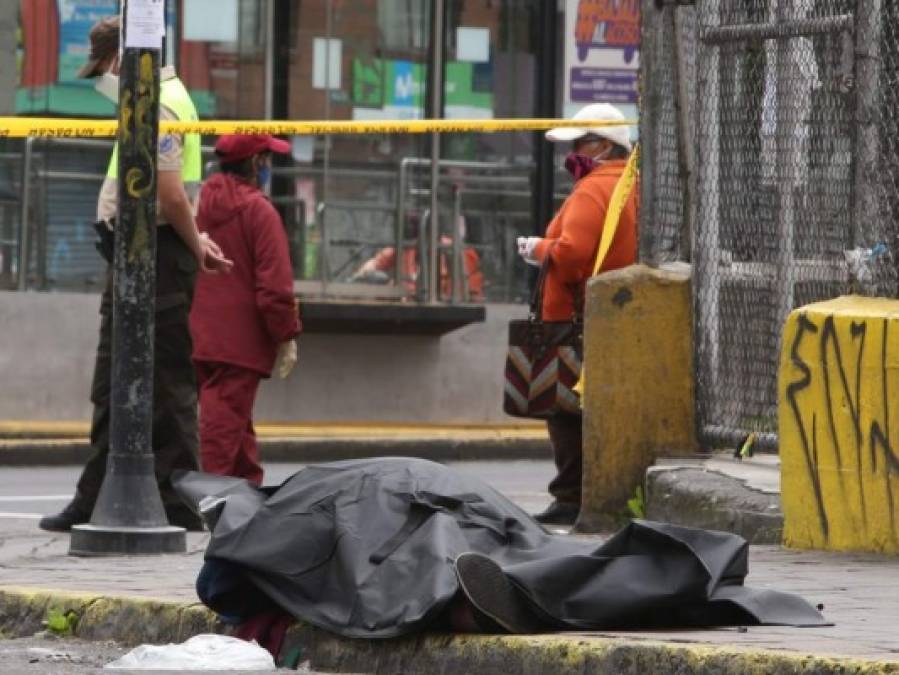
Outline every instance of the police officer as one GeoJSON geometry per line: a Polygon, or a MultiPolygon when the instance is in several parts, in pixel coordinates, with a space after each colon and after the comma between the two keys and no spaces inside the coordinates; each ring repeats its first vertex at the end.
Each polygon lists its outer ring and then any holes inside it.
{"type": "MultiPolygon", "coordinates": [[[[153,421],[152,438],[156,475],[169,523],[195,530],[203,528],[200,519],[183,505],[169,482],[174,469],[198,469],[197,394],[188,319],[196,272],[227,272],[232,265],[213,241],[199,233],[194,220],[193,204],[199,189],[201,174],[200,137],[196,134],[160,134],[158,146],[158,208],[153,421]]],[[[91,394],[94,411],[90,436],[92,452],[78,482],[74,499],[61,513],[42,518],[38,526],[48,531],[69,531],[73,525],[88,522],[104,478],[109,447],[112,322],[112,268],[110,264],[100,307],[101,323],[91,394]]],[[[118,17],[108,17],[93,26],[90,33],[91,50],[89,60],[78,74],[82,78],[97,78],[97,90],[118,102],[119,43],[120,26],[118,17]]],[[[197,120],[197,112],[184,86],[170,66],[161,69],[160,120],[197,120]]],[[[111,240],[117,208],[118,160],[116,146],[98,200],[98,230],[108,235],[101,251],[111,263],[111,240]]]]}

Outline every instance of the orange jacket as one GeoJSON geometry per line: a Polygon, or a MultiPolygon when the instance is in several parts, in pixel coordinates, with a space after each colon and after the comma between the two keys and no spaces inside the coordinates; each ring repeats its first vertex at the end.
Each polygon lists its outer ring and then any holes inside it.
{"type": "MultiPolygon", "coordinates": [[[[573,190],[547,228],[545,238],[535,246],[534,256],[542,264],[548,254],[551,260],[546,276],[542,305],[542,318],[547,321],[569,321],[582,306],[586,281],[592,274],[608,205],[614,188],[626,165],[626,160],[614,160],[603,163],[576,183],[573,190]]],[[[637,255],[637,213],[639,194],[639,183],[629,198],[622,213],[612,245],[600,271],[614,270],[635,263],[637,255]]]]}
{"type": "MultiPolygon", "coordinates": [[[[480,260],[477,251],[470,247],[464,247],[463,252],[463,261],[468,287],[468,298],[462,298],[468,301],[478,301],[483,300],[483,274],[480,268],[480,260]]],[[[407,290],[413,293],[416,289],[416,281],[419,270],[417,249],[413,247],[404,249],[403,262],[403,273],[407,290]]],[[[441,252],[440,259],[440,299],[446,301],[452,297],[451,267],[451,256],[441,252]]],[[[389,273],[393,272],[395,261],[395,250],[392,246],[378,252],[374,259],[374,265],[377,270],[389,273]]],[[[446,245],[450,244],[451,240],[445,239],[441,242],[446,245]]]]}

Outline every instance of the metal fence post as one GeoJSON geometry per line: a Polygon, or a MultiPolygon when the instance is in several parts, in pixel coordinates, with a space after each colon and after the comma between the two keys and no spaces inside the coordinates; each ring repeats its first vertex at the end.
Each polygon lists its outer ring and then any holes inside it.
{"type": "MultiPolygon", "coordinates": [[[[778,243],[777,270],[776,275],[779,306],[778,321],[782,324],[794,307],[794,291],[792,274],[794,263],[794,208],[797,179],[793,173],[796,168],[808,163],[808,157],[802,157],[802,150],[797,141],[796,131],[800,121],[796,116],[799,109],[796,59],[795,55],[796,47],[793,40],[778,40],[776,50],[776,162],[779,187],[777,221],[778,243]]],[[[790,3],[780,2],[776,4],[775,21],[787,23],[794,18],[790,3]]]]}
{"type": "MultiPolygon", "coordinates": [[[[895,149],[899,133],[899,90],[894,86],[879,87],[876,104],[878,129],[881,146],[878,161],[878,177],[881,188],[881,205],[884,229],[888,234],[887,246],[892,249],[893,283],[892,296],[896,296],[899,292],[895,285],[899,280],[899,158],[895,149]]],[[[895,2],[883,2],[879,11],[881,37],[880,44],[879,79],[885,82],[896,82],[899,78],[899,5],[895,2]]]]}
{"type": "MultiPolygon", "coordinates": [[[[433,133],[431,137],[430,225],[429,240],[429,273],[427,277],[427,298],[430,303],[438,302],[440,294],[439,233],[439,199],[441,140],[439,133],[433,133]]],[[[434,0],[431,6],[433,14],[432,28],[431,95],[431,112],[434,119],[442,117],[444,80],[443,76],[444,64],[444,34],[445,0],[434,0]]]]}
{"type": "Polygon", "coordinates": [[[641,154],[639,236],[639,261],[654,268],[658,265],[658,257],[656,229],[658,225],[655,216],[656,209],[655,176],[657,169],[658,118],[660,114],[662,94],[656,75],[659,58],[668,58],[660,47],[662,40],[663,13],[670,11],[668,7],[659,7],[654,0],[644,0],[641,10],[641,44],[655,46],[642,52],[640,123],[641,154]]]}
{"type": "Polygon", "coordinates": [[[463,300],[468,301],[467,293],[464,293],[464,285],[467,279],[467,275],[464,268],[463,259],[463,233],[460,225],[462,217],[462,188],[458,185],[453,185],[452,237],[451,251],[452,257],[452,285],[451,298],[454,305],[463,300]]]}
{"type": "Polygon", "coordinates": [[[695,140],[691,112],[691,77],[687,70],[687,46],[684,40],[685,29],[683,18],[686,9],[674,5],[671,9],[671,29],[673,33],[673,52],[675,83],[675,105],[677,120],[678,157],[681,176],[681,184],[684,194],[683,220],[679,234],[678,260],[689,260],[692,253],[696,211],[696,171],[695,140]]]}
{"type": "Polygon", "coordinates": [[[852,208],[852,224],[850,247],[872,247],[886,235],[884,224],[880,219],[882,212],[879,202],[878,177],[877,163],[879,155],[878,106],[882,0],[857,0],[854,43],[855,61],[855,103],[852,208]]]}
{"type": "MultiPolygon", "coordinates": [[[[394,282],[397,289],[404,290],[405,286],[403,259],[405,254],[405,249],[406,197],[408,168],[408,158],[404,158],[399,162],[397,195],[396,200],[397,204],[395,228],[394,282]]],[[[418,237],[424,236],[424,232],[418,231],[418,237]]]]}
{"type": "MultiPolygon", "coordinates": [[[[698,167],[698,212],[692,252],[693,271],[694,321],[694,367],[697,371],[696,384],[697,425],[702,439],[702,429],[710,420],[718,398],[719,362],[719,281],[717,277],[721,251],[720,230],[720,204],[719,197],[721,160],[720,145],[720,61],[719,46],[699,44],[697,126],[698,156],[703,158],[698,167]]],[[[697,9],[706,20],[706,25],[716,26],[721,22],[716,0],[700,1],[697,9]]]]}
{"type": "Polygon", "coordinates": [[[31,182],[32,176],[32,166],[34,138],[30,137],[25,139],[22,158],[21,201],[19,237],[18,264],[18,280],[17,287],[20,292],[27,289],[30,250],[30,211],[32,186],[31,182]]]}

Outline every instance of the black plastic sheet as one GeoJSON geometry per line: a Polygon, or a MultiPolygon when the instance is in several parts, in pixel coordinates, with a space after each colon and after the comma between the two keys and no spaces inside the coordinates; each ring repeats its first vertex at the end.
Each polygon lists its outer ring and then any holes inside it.
{"type": "Polygon", "coordinates": [[[248,597],[252,587],[296,618],[346,637],[389,637],[424,629],[436,620],[460,590],[453,563],[462,552],[479,552],[495,560],[551,630],[580,630],[768,624],[825,625],[823,616],[800,597],[775,591],[747,589],[742,584],[747,572],[747,543],[739,536],[636,520],[602,544],[592,539],[550,534],[511,501],[477,479],[424,459],[381,458],[320,464],[303,469],[276,488],[259,489],[242,480],[189,472],[174,481],[185,500],[204,514],[212,532],[200,589],[201,600],[221,614],[240,615],[259,602],[248,597]]]}

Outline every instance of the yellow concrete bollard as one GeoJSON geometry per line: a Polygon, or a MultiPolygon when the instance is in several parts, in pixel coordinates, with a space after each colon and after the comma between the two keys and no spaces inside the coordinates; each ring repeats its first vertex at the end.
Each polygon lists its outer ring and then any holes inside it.
{"type": "Polygon", "coordinates": [[[615,527],[626,513],[626,502],[643,483],[646,470],[662,453],[696,451],[695,437],[691,300],[689,266],[681,264],[659,269],[638,265],[597,276],[588,283],[585,313],[584,357],[585,387],[583,402],[584,457],[582,507],[576,530],[587,532],[615,527]]]}
{"type": "Polygon", "coordinates": [[[847,296],[798,308],[789,317],[785,327],[779,377],[779,431],[784,519],[784,544],[798,548],[899,553],[899,408],[896,404],[899,387],[899,301],[855,296],[847,296]]]}

